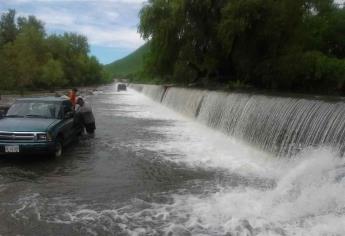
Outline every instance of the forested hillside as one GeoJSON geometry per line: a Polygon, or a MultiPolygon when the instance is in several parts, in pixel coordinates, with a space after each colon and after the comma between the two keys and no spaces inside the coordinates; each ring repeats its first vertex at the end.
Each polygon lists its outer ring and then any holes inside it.
{"type": "Polygon", "coordinates": [[[130,77],[135,75],[141,71],[143,66],[144,55],[148,52],[148,46],[149,45],[145,44],[135,51],[129,55],[123,58],[105,66],[106,71],[107,71],[114,77],[130,77]]]}
{"type": "Polygon", "coordinates": [[[338,94],[344,94],[345,88],[345,10],[342,5],[337,4],[332,0],[205,0],[201,1],[179,0],[149,0],[140,13],[140,20],[139,31],[144,39],[150,41],[150,49],[146,57],[144,69],[145,77],[158,78],[163,82],[209,86],[216,84],[231,88],[244,87],[284,91],[338,94]]]}
{"type": "Polygon", "coordinates": [[[103,67],[94,56],[88,56],[89,50],[89,45],[86,37],[72,33],[66,33],[62,35],[47,35],[44,27],[44,23],[33,16],[25,17],[16,17],[16,10],[10,10],[1,15],[0,24],[0,89],[5,90],[15,90],[23,91],[27,89],[53,89],[57,87],[95,84],[109,81],[110,77],[104,72],[103,67]]]}

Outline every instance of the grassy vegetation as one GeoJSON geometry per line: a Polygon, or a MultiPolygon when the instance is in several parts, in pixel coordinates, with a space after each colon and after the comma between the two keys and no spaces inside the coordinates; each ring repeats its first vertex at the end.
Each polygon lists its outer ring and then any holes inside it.
{"type": "Polygon", "coordinates": [[[105,70],[114,77],[127,77],[131,76],[140,72],[143,66],[144,56],[148,50],[148,46],[149,45],[145,44],[129,55],[124,58],[121,59],[107,65],[105,65],[105,70]]]}

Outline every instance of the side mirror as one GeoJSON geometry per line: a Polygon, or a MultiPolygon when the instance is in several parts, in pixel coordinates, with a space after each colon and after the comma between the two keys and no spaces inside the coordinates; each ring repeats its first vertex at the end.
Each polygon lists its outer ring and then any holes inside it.
{"type": "Polygon", "coordinates": [[[74,117],[74,111],[70,111],[66,113],[65,112],[64,119],[69,119],[74,117]]]}

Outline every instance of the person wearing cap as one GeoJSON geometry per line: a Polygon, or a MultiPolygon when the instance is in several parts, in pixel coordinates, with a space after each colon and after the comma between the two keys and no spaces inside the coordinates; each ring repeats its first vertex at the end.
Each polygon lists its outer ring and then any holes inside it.
{"type": "Polygon", "coordinates": [[[76,113],[77,118],[81,124],[82,124],[88,134],[93,135],[94,135],[94,133],[96,128],[95,123],[95,119],[92,110],[91,106],[87,103],[86,103],[82,97],[78,97],[76,101],[76,103],[78,106],[76,113]]]}

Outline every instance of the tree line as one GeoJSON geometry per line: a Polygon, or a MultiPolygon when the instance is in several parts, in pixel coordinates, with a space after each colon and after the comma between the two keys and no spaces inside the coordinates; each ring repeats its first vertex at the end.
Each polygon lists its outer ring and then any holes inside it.
{"type": "Polygon", "coordinates": [[[94,56],[89,56],[89,45],[86,37],[73,33],[65,33],[62,35],[55,34],[47,35],[43,22],[38,19],[34,16],[22,17],[16,17],[16,11],[11,9],[1,15],[0,22],[0,89],[5,90],[15,90],[23,91],[29,89],[53,89],[58,87],[88,85],[107,82],[110,81],[110,77],[104,72],[103,67],[94,56]]]}
{"type": "Polygon", "coordinates": [[[207,86],[220,85],[230,88],[253,88],[271,90],[318,93],[333,93],[344,94],[345,90],[345,11],[344,7],[338,5],[332,0],[178,0],[148,0],[147,4],[140,10],[140,18],[139,31],[142,37],[148,41],[150,49],[146,55],[144,70],[139,74],[142,79],[153,78],[161,82],[167,83],[192,84],[200,86],[207,86]]]}

